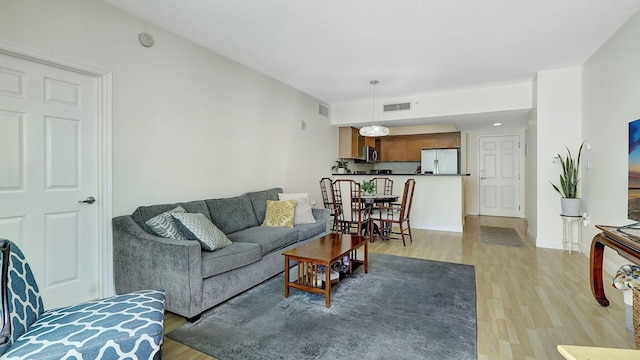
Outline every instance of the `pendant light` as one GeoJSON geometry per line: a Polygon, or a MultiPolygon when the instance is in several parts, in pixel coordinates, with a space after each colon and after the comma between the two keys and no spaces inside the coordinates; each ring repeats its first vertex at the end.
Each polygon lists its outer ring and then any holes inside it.
{"type": "Polygon", "coordinates": [[[374,125],[375,115],[376,111],[375,104],[375,86],[380,82],[376,80],[371,80],[370,82],[372,90],[372,124],[368,126],[362,127],[360,130],[360,135],[367,137],[374,137],[387,136],[389,133],[389,128],[379,125],[374,125]]]}

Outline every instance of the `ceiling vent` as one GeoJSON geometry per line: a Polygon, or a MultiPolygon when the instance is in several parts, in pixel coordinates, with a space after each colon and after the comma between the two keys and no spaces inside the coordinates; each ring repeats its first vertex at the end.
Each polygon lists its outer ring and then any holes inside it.
{"type": "Polygon", "coordinates": [[[319,104],[319,114],[324,117],[329,117],[329,108],[321,104],[319,104]]]}
{"type": "Polygon", "coordinates": [[[398,111],[405,110],[409,110],[411,109],[411,105],[410,101],[405,103],[389,104],[384,105],[384,107],[383,111],[385,112],[398,111]]]}

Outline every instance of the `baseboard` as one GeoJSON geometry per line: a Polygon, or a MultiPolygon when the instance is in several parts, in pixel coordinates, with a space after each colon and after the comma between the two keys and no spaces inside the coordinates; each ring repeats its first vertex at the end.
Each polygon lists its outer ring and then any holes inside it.
{"type": "Polygon", "coordinates": [[[417,229],[432,230],[436,231],[455,232],[462,233],[463,231],[463,225],[451,225],[429,224],[413,224],[412,222],[411,227],[417,229]]]}
{"type": "Polygon", "coordinates": [[[562,245],[562,241],[555,240],[549,239],[543,239],[537,238],[535,242],[536,247],[542,248],[557,249],[561,250],[563,249],[562,245]]]}
{"type": "Polygon", "coordinates": [[[536,242],[536,233],[534,233],[531,229],[527,229],[527,237],[535,246],[536,242]]]}

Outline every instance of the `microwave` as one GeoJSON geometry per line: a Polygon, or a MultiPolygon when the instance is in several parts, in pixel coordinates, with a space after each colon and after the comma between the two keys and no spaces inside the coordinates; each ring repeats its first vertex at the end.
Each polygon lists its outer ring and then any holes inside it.
{"type": "Polygon", "coordinates": [[[364,150],[365,160],[366,163],[375,163],[378,159],[378,153],[375,149],[374,147],[366,146],[364,146],[364,150]]]}

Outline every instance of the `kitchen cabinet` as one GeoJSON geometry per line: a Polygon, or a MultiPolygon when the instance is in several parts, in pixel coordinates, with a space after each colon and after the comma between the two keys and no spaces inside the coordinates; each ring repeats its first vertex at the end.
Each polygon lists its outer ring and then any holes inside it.
{"type": "Polygon", "coordinates": [[[364,160],[366,155],[363,150],[365,146],[376,148],[376,137],[365,137],[360,135],[359,129],[351,127],[339,127],[339,142],[338,157],[348,159],[359,159],[364,160]]]}
{"type": "Polygon", "coordinates": [[[447,133],[427,134],[423,135],[423,141],[422,148],[425,149],[451,148],[460,148],[460,135],[459,131],[454,133],[447,133]]]}
{"type": "Polygon", "coordinates": [[[365,160],[364,146],[374,147],[378,152],[378,162],[409,161],[417,162],[421,161],[421,153],[422,149],[435,149],[460,148],[460,132],[430,134],[389,136],[376,138],[374,137],[364,137],[359,134],[359,129],[351,127],[339,127],[339,145],[338,158],[365,160]]]}
{"type": "Polygon", "coordinates": [[[421,151],[423,148],[423,136],[411,136],[406,138],[406,161],[421,161],[421,151]]]}
{"type": "Polygon", "coordinates": [[[406,138],[404,137],[395,137],[393,140],[393,147],[394,151],[393,156],[393,161],[406,161],[407,159],[407,148],[406,143],[407,145],[406,138]]]}
{"type": "Polygon", "coordinates": [[[359,134],[359,129],[351,127],[339,127],[339,134],[338,157],[346,159],[360,159],[364,160],[365,156],[363,149],[365,145],[365,138],[359,134]]]}
{"type": "Polygon", "coordinates": [[[442,134],[438,134],[438,147],[441,148],[459,148],[461,143],[460,138],[460,133],[440,133],[442,134]]]}
{"type": "Polygon", "coordinates": [[[380,144],[379,161],[394,161],[394,141],[393,137],[384,137],[380,139],[380,144]]]}
{"type": "Polygon", "coordinates": [[[439,143],[438,134],[427,134],[422,136],[422,149],[434,149],[439,147],[439,143]]]}
{"type": "Polygon", "coordinates": [[[364,137],[364,146],[366,146],[376,148],[376,137],[364,137]]]}

